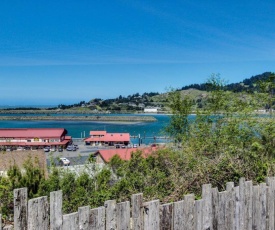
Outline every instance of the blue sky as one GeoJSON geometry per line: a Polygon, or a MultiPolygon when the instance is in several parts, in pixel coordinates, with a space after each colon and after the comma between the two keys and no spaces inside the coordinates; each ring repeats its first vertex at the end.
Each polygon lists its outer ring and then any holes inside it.
{"type": "Polygon", "coordinates": [[[274,72],[275,60],[275,0],[258,1],[254,0],[209,1],[195,0],[145,0],[141,1],[117,0],[73,0],[45,1],[0,0],[0,105],[51,105],[76,103],[82,100],[88,101],[93,98],[98,97],[106,99],[116,97],[120,95],[126,96],[137,92],[164,92],[170,87],[180,87],[193,83],[204,83],[212,73],[218,73],[229,82],[239,82],[246,78],[268,71],[274,72]]]}

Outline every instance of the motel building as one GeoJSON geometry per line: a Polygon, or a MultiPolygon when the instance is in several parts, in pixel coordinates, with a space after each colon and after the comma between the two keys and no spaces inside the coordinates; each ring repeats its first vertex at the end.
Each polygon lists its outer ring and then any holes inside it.
{"type": "Polygon", "coordinates": [[[0,129],[0,149],[7,149],[9,148],[14,149],[30,149],[35,150],[45,148],[43,147],[49,146],[52,148],[65,148],[72,140],[71,136],[66,136],[68,130],[61,128],[22,128],[18,129],[0,129]]]}
{"type": "Polygon", "coordinates": [[[128,133],[108,133],[105,131],[90,131],[90,137],[84,140],[86,145],[97,146],[110,146],[123,145],[127,146],[130,142],[130,134],[128,133]]]}

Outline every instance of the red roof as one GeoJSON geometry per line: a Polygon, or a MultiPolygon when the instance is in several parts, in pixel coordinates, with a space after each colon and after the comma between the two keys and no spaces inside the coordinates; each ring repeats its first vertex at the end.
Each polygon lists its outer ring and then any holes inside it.
{"type": "Polygon", "coordinates": [[[90,131],[90,135],[92,136],[93,135],[97,135],[97,136],[101,135],[105,136],[107,132],[105,131],[90,131]]]}
{"type": "Polygon", "coordinates": [[[135,148],[115,149],[111,149],[99,150],[94,154],[96,155],[100,155],[105,162],[109,162],[111,158],[117,155],[123,160],[130,160],[131,158],[131,153],[135,152],[139,150],[142,151],[142,156],[145,157],[149,156],[150,155],[159,148],[154,147],[150,147],[148,148],[135,148]]]}
{"type": "Polygon", "coordinates": [[[35,138],[33,137],[42,138],[59,138],[67,132],[65,129],[61,128],[24,128],[20,129],[0,129],[0,138],[35,138]]]}
{"type": "Polygon", "coordinates": [[[93,141],[110,142],[129,142],[130,140],[130,134],[128,133],[106,133],[106,135],[102,137],[90,137],[84,140],[87,141],[93,141]]]}

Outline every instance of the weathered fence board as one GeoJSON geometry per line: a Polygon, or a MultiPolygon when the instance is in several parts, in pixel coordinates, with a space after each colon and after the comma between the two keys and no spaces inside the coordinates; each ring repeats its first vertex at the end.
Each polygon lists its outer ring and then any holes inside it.
{"type": "Polygon", "coordinates": [[[225,221],[226,216],[226,212],[227,198],[228,193],[227,191],[223,191],[218,193],[218,228],[219,230],[226,229],[226,219],[225,221]]]}
{"type": "Polygon", "coordinates": [[[249,230],[252,229],[252,214],[253,196],[253,186],[252,181],[246,181],[245,184],[245,230],[249,230]]]}
{"type": "Polygon", "coordinates": [[[218,201],[219,203],[218,194],[218,190],[217,188],[213,188],[212,191],[212,222],[213,230],[217,230],[218,228],[218,212],[219,208],[218,201]]]}
{"type": "Polygon", "coordinates": [[[106,201],[104,205],[106,209],[106,230],[110,230],[117,229],[116,216],[116,201],[114,200],[108,200],[110,201],[106,201]]]}
{"type": "Polygon", "coordinates": [[[160,204],[159,200],[157,200],[153,201],[144,203],[144,230],[156,230],[160,229],[160,216],[159,214],[160,204]]]}
{"type": "Polygon", "coordinates": [[[252,216],[252,227],[253,229],[258,230],[260,229],[260,209],[259,200],[260,202],[259,195],[259,185],[255,185],[257,186],[253,186],[253,206],[252,211],[253,209],[252,216]]]}
{"type": "Polygon", "coordinates": [[[267,188],[267,195],[266,199],[267,209],[267,214],[266,229],[269,230],[274,230],[275,228],[274,224],[275,224],[274,216],[275,214],[274,209],[275,185],[275,181],[274,177],[272,178],[267,178],[266,181],[268,187],[267,188]]]}
{"type": "Polygon", "coordinates": [[[194,194],[189,194],[191,195],[185,195],[184,198],[185,202],[184,217],[183,215],[184,221],[184,228],[187,230],[193,230],[194,228],[194,219],[195,203],[195,199],[194,194]]]}
{"type": "Polygon", "coordinates": [[[236,188],[235,186],[233,190],[234,198],[234,202],[235,200],[234,206],[235,204],[234,213],[234,217],[233,230],[240,230],[240,187],[238,186],[236,188]]]}
{"type": "MultiPolygon", "coordinates": [[[[23,188],[19,189],[15,189],[14,192],[14,229],[17,230],[27,230],[27,212],[28,202],[27,200],[28,196],[27,192],[27,188],[23,188]]],[[[2,229],[1,227],[0,229],[2,229]]]]}
{"type": "Polygon", "coordinates": [[[128,202],[118,203],[116,209],[117,229],[123,230],[127,230],[130,229],[130,202],[126,201],[128,202]]]}
{"type": "Polygon", "coordinates": [[[76,212],[74,213],[63,215],[63,230],[74,230],[79,229],[79,214],[80,213],[76,212]]]}
{"type": "Polygon", "coordinates": [[[0,229],[2,229],[2,215],[0,213],[0,229]]]}
{"type": "Polygon", "coordinates": [[[195,203],[195,208],[194,225],[194,229],[196,230],[200,230],[204,229],[203,226],[203,212],[204,208],[203,210],[204,201],[202,200],[197,200],[195,203]]]}
{"type": "Polygon", "coordinates": [[[228,182],[226,186],[226,190],[228,194],[227,200],[226,203],[226,217],[225,221],[226,229],[234,229],[235,221],[234,217],[235,207],[235,200],[234,187],[234,183],[232,182],[228,182]]]}
{"type": "Polygon", "coordinates": [[[213,228],[212,223],[212,186],[211,184],[207,184],[202,186],[202,198],[204,203],[203,206],[203,225],[201,229],[205,230],[209,230],[213,228]]]}
{"type": "Polygon", "coordinates": [[[260,208],[260,229],[265,230],[266,228],[266,224],[267,208],[266,200],[267,192],[267,188],[266,183],[261,183],[260,186],[259,202],[260,208]]]}
{"type": "Polygon", "coordinates": [[[240,222],[239,224],[240,230],[246,230],[245,227],[245,178],[240,178],[239,183],[239,192],[240,202],[239,200],[240,206],[240,222]]]}
{"type": "Polygon", "coordinates": [[[168,203],[170,204],[165,204],[160,206],[160,229],[163,230],[173,230],[173,203],[168,203]]]}
{"type": "Polygon", "coordinates": [[[173,213],[174,213],[173,222],[174,230],[179,230],[183,229],[184,224],[184,220],[183,215],[184,217],[184,211],[185,201],[183,200],[181,201],[175,202],[173,208],[174,208],[173,213]]]}
{"type": "Polygon", "coordinates": [[[63,215],[62,212],[62,191],[56,191],[50,193],[50,229],[53,230],[62,230],[63,215]]]}
{"type": "Polygon", "coordinates": [[[79,220],[79,229],[82,230],[87,230],[89,229],[90,213],[90,207],[88,206],[84,206],[86,207],[80,207],[78,208],[79,220]]]}
{"type": "Polygon", "coordinates": [[[139,193],[141,194],[136,194],[132,195],[131,199],[132,207],[132,229],[135,230],[143,230],[144,225],[143,210],[143,194],[139,193]]]}
{"type": "Polygon", "coordinates": [[[49,210],[48,199],[45,195],[44,197],[37,198],[29,200],[28,203],[28,230],[38,230],[36,229],[43,230],[48,230],[49,226],[49,216],[48,214],[49,210]]]}
{"type": "Polygon", "coordinates": [[[105,230],[105,207],[98,207],[100,208],[92,209],[90,210],[89,227],[92,230],[105,230]]]}

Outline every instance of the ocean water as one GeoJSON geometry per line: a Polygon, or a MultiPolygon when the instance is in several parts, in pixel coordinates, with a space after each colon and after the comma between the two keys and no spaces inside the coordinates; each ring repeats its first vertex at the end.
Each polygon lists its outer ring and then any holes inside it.
{"type": "MultiPolygon", "coordinates": [[[[127,132],[132,136],[136,136],[136,137],[140,135],[142,142],[146,144],[167,142],[167,139],[154,139],[153,137],[165,136],[164,129],[168,124],[170,119],[168,115],[149,115],[154,116],[157,120],[156,122],[140,123],[128,124],[118,123],[120,124],[97,122],[88,121],[83,122],[79,121],[0,121],[0,128],[64,128],[68,131],[68,135],[74,138],[79,138],[88,137],[91,130],[105,130],[110,133],[112,132],[121,133],[127,132]]],[[[138,143],[139,139],[137,138],[131,138],[132,143],[138,143]]],[[[125,116],[124,114],[118,116],[125,116]]],[[[136,113],[132,115],[137,116],[136,113]]],[[[143,114],[138,116],[144,116],[143,114]]],[[[128,114],[125,115],[128,116],[130,115],[128,114]]]]}

